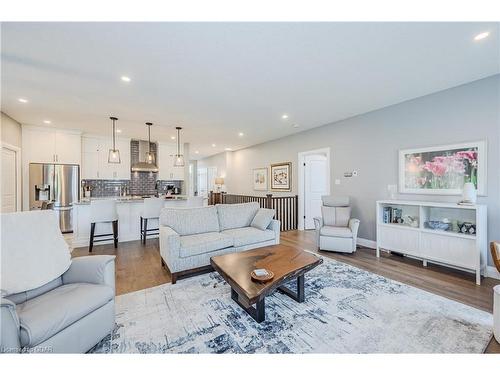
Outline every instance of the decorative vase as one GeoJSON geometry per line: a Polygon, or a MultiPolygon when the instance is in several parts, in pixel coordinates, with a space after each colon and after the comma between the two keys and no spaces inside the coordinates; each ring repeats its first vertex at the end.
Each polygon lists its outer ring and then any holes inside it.
{"type": "Polygon", "coordinates": [[[474,184],[470,182],[468,182],[464,184],[462,202],[466,203],[470,203],[472,204],[476,203],[477,197],[477,192],[474,184]]]}

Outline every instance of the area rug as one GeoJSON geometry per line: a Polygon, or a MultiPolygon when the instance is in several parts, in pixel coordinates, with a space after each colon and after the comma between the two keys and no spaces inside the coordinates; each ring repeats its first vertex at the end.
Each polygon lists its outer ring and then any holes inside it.
{"type": "Polygon", "coordinates": [[[266,321],[258,324],[230,299],[230,288],[216,272],[180,281],[175,285],[167,284],[116,297],[116,327],[114,332],[93,349],[94,353],[404,353],[482,353],[492,336],[492,315],[474,308],[324,257],[324,263],[305,275],[306,301],[301,304],[278,292],[266,298],[266,321]]]}

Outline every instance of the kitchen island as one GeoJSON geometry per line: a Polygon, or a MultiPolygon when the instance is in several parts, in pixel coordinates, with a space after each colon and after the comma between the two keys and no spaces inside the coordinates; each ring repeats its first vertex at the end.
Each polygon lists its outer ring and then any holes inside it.
{"type": "MultiPolygon", "coordinates": [[[[115,199],[117,202],[118,224],[118,232],[119,242],[131,241],[140,239],[140,218],[143,206],[143,198],[137,197],[111,197],[107,198],[90,198],[93,199],[115,199]]],[[[90,237],[90,199],[83,199],[73,204],[73,236],[72,245],[74,248],[88,246],[90,237]]],[[[184,197],[165,199],[164,207],[175,208],[202,207],[203,201],[202,197],[184,197]]],[[[111,223],[100,223],[96,225],[95,235],[100,234],[112,233],[112,228],[111,223]]],[[[148,228],[158,228],[158,220],[150,220],[148,228]]],[[[112,243],[111,239],[108,241],[94,243],[94,247],[101,244],[112,243]]]]}

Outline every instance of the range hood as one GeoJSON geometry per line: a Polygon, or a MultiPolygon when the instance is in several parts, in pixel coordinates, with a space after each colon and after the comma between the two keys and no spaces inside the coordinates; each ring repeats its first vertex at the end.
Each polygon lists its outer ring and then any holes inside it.
{"type": "Polygon", "coordinates": [[[157,148],[155,143],[151,143],[151,150],[154,154],[153,163],[147,163],[146,156],[149,151],[149,142],[141,140],[131,140],[131,172],[158,172],[156,153],[157,148]]]}

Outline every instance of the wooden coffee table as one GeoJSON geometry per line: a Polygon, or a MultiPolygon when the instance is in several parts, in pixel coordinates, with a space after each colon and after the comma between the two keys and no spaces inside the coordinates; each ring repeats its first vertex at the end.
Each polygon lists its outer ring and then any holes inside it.
{"type": "Polygon", "coordinates": [[[211,265],[228,283],[231,287],[231,297],[236,302],[251,316],[259,323],[265,320],[265,297],[277,289],[298,302],[303,302],[305,298],[304,287],[304,274],[323,262],[322,259],[308,252],[283,245],[275,245],[247,251],[211,257],[211,265]],[[251,270],[263,268],[274,272],[274,278],[266,283],[251,280],[251,270]],[[283,285],[283,284],[295,278],[297,282],[296,292],[291,290],[283,285]]]}

